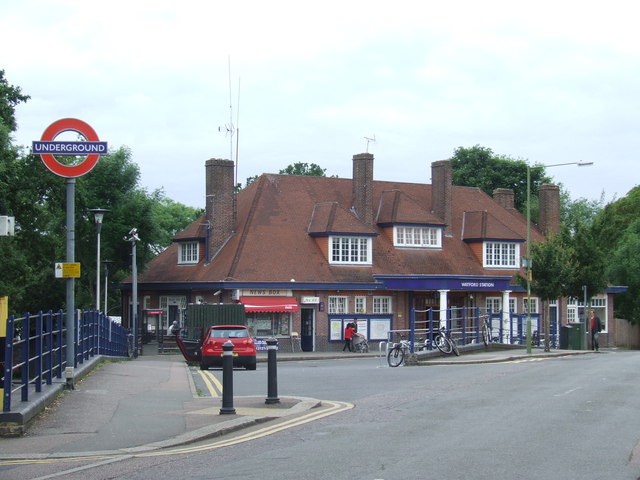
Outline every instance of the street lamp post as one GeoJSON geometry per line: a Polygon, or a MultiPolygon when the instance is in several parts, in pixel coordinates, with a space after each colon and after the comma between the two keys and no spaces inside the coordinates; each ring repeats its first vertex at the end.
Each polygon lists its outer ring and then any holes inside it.
{"type": "Polygon", "coordinates": [[[99,313],[100,309],[100,287],[101,283],[100,276],[100,257],[101,249],[100,245],[101,231],[104,214],[111,210],[99,208],[96,208],[88,210],[94,213],[94,217],[96,228],[97,257],[96,266],[96,309],[99,313]]]}
{"type": "Polygon", "coordinates": [[[108,277],[109,271],[108,273],[109,264],[113,263],[113,260],[110,260],[106,259],[101,262],[104,264],[105,272],[105,277],[104,286],[105,284],[104,293],[104,299],[103,306],[105,315],[109,316],[108,315],[108,277]]]}
{"type": "MultiPolygon", "coordinates": [[[[532,335],[531,314],[531,276],[532,262],[530,256],[531,234],[531,168],[529,164],[527,164],[527,237],[526,260],[525,266],[526,268],[527,290],[527,353],[531,354],[532,350],[531,333],[532,335]]],[[[539,165],[545,168],[561,166],[574,165],[580,167],[593,165],[593,162],[585,162],[580,161],[576,162],[571,162],[547,165],[539,165]]],[[[545,338],[545,349],[548,341],[549,339],[545,338]]],[[[547,333],[545,328],[545,330],[545,336],[547,333]]]]}
{"type": "Polygon", "coordinates": [[[131,313],[133,340],[133,356],[138,357],[137,310],[137,260],[136,243],[140,240],[137,234],[137,228],[132,228],[129,233],[130,237],[125,237],[124,240],[131,242],[132,246],[132,306],[131,313]]]}

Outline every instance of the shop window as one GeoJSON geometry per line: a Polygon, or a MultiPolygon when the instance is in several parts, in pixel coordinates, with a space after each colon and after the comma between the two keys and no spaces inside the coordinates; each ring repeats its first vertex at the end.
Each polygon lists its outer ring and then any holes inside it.
{"type": "Polygon", "coordinates": [[[290,313],[279,313],[275,312],[271,313],[262,313],[256,312],[254,313],[247,313],[247,325],[252,335],[252,336],[260,338],[264,337],[287,336],[290,334],[290,313]]]}

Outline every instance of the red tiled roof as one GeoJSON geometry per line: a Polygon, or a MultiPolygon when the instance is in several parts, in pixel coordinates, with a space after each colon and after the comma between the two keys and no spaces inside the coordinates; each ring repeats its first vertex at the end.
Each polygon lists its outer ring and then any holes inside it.
{"type": "Polygon", "coordinates": [[[390,190],[382,192],[378,208],[377,223],[382,225],[389,224],[413,224],[436,225],[444,225],[443,221],[428,211],[414,200],[400,190],[390,190]]]}
{"type": "MultiPolygon", "coordinates": [[[[484,233],[511,240],[522,239],[526,229],[526,221],[522,215],[502,207],[478,188],[452,187],[452,236],[443,236],[443,249],[428,250],[396,248],[380,227],[364,225],[351,211],[352,180],[338,178],[264,174],[237,195],[237,227],[235,233],[212,261],[206,265],[203,258],[197,265],[177,265],[178,246],[174,244],[151,261],[139,280],[144,283],[219,282],[226,280],[249,282],[289,282],[292,278],[299,282],[346,283],[372,282],[375,274],[403,275],[420,274],[455,275],[490,275],[494,273],[485,270],[462,237],[469,238],[469,232],[462,230],[465,212],[488,211],[484,233]],[[333,232],[379,233],[373,240],[373,265],[368,267],[344,267],[330,265],[318,243],[329,239],[313,237],[310,233],[333,232]]],[[[431,185],[427,184],[380,181],[373,181],[374,212],[378,212],[378,221],[437,224],[443,221],[432,214],[431,185]]],[[[203,250],[205,233],[203,216],[178,235],[176,239],[201,238],[203,250]]],[[[542,239],[540,232],[532,227],[532,238],[536,241],[542,239]]],[[[465,228],[472,228],[469,220],[465,228]]]]}
{"type": "Polygon", "coordinates": [[[526,234],[522,235],[515,232],[508,227],[492,214],[486,211],[473,211],[464,213],[463,234],[463,240],[470,240],[495,239],[514,241],[521,241],[526,239],[526,234]]]}

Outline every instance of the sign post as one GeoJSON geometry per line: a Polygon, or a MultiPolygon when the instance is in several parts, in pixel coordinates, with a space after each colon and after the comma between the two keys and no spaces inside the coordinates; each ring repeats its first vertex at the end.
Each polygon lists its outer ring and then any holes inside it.
{"type": "Polygon", "coordinates": [[[67,230],[66,247],[66,260],[67,264],[77,265],[77,272],[73,266],[66,277],[66,367],[65,371],[66,385],[67,389],[74,389],[74,370],[76,361],[75,348],[75,273],[79,277],[79,264],[75,264],[75,179],[89,172],[98,162],[100,155],[107,154],[107,142],[100,142],[94,129],[84,121],[72,118],[65,118],[53,122],[44,132],[40,141],[34,141],[32,147],[33,153],[39,154],[46,167],[56,175],[66,178],[66,226],[67,230]],[[55,141],[56,136],[68,131],[73,131],[82,136],[85,140],[80,142],[55,141]],[[84,160],[71,165],[59,162],[55,154],[74,157],[85,156],[84,160]]]}

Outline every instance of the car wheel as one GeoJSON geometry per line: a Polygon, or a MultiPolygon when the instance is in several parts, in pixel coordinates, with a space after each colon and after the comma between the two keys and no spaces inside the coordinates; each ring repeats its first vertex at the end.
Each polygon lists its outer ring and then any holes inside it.
{"type": "Polygon", "coordinates": [[[204,363],[200,363],[200,369],[203,370],[208,370],[208,366],[205,364],[204,363]]]}
{"type": "Polygon", "coordinates": [[[244,365],[247,371],[248,370],[256,370],[256,366],[257,366],[255,362],[244,365]]]}

